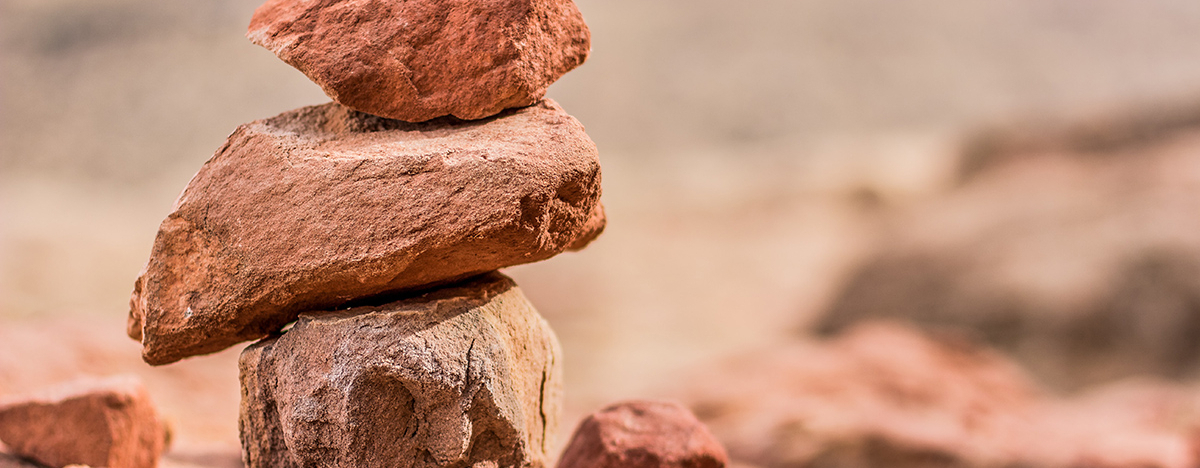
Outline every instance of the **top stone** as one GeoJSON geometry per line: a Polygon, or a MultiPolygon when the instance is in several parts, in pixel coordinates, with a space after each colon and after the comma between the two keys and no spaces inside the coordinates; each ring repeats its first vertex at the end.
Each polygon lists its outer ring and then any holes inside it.
{"type": "Polygon", "coordinates": [[[304,73],[336,101],[355,110],[389,118],[417,122],[448,115],[463,119],[480,119],[510,108],[532,105],[540,100],[550,84],[585,61],[590,48],[590,32],[572,0],[269,0],[255,11],[246,36],[304,73]]]}

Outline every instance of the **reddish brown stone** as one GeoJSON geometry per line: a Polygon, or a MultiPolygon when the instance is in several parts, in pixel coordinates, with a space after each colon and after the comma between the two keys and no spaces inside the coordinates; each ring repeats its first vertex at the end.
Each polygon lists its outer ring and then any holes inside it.
{"type": "Polygon", "coordinates": [[[332,467],[511,467],[544,468],[561,407],[561,364],[559,347],[553,332],[511,280],[496,272],[464,283],[384,305],[320,314],[304,314],[289,331],[251,346],[242,353],[240,364],[242,389],[241,424],[244,451],[249,468],[332,467]]]}
{"type": "Polygon", "coordinates": [[[604,227],[600,203],[600,169],[595,147],[578,122],[549,100],[487,120],[467,122],[446,120],[413,124],[366,115],[333,103],[301,109],[240,127],[191,181],[160,228],[149,263],[136,283],[131,302],[129,336],[142,340],[144,360],[156,365],[215,351],[277,331],[303,311],[333,308],[364,297],[443,284],[503,267],[546,259],[570,248],[580,249],[604,227]]]}
{"type": "Polygon", "coordinates": [[[676,402],[648,401],[630,401],[615,404],[589,416],[581,423],[560,460],[557,468],[721,468],[727,464],[726,451],[702,423],[686,408],[676,402]]]}
{"type": "Polygon", "coordinates": [[[98,467],[119,468],[154,468],[166,444],[164,427],[147,393],[138,380],[132,376],[106,379],[85,379],[76,381],[36,397],[0,402],[0,438],[12,453],[52,467],[80,464],[98,467]]]}
{"type": "Polygon", "coordinates": [[[333,99],[354,109],[376,115],[415,122],[448,115],[470,120],[491,116],[507,108],[528,106],[540,100],[551,83],[586,60],[590,46],[590,33],[572,0],[425,0],[421,1],[371,0],[269,0],[256,10],[246,35],[310,77],[333,99]]]}

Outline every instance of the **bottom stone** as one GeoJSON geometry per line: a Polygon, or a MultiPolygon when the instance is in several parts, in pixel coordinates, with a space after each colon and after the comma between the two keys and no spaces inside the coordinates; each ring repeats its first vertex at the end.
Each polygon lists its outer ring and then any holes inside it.
{"type": "Polygon", "coordinates": [[[292,329],[249,346],[240,357],[242,396],[240,427],[245,460],[249,468],[318,467],[546,467],[561,407],[561,370],[559,346],[553,332],[511,280],[496,272],[466,282],[384,305],[302,315],[292,329]]]}

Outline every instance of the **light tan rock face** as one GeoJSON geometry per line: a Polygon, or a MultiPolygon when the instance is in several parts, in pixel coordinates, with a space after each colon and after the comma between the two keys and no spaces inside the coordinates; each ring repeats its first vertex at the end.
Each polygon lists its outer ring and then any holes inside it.
{"type": "Polygon", "coordinates": [[[532,105],[542,98],[548,86],[568,71],[583,63],[590,49],[590,33],[572,0],[436,0],[414,1],[386,0],[269,0],[256,10],[246,36],[307,75],[335,100],[354,109],[376,115],[415,122],[448,115],[464,119],[477,119],[494,115],[504,109],[532,105]]]}
{"type": "Polygon", "coordinates": [[[952,337],[936,339],[896,325],[874,323],[857,326],[829,342],[777,346],[708,368],[696,376],[689,403],[698,416],[726,446],[733,461],[766,468],[800,467],[979,468],[1009,467],[1068,468],[1083,466],[1113,468],[1133,467],[1190,468],[1200,465],[1200,395],[1195,388],[1152,382],[1121,382],[1063,399],[1041,391],[1013,362],[998,353],[952,337]]]}
{"type": "Polygon", "coordinates": [[[132,376],[105,379],[80,379],[35,397],[0,400],[0,439],[12,453],[51,467],[60,467],[76,464],[114,468],[154,468],[165,447],[164,427],[147,393],[138,380],[132,376]]]}
{"type": "Polygon", "coordinates": [[[1054,150],[1055,143],[1067,147],[1101,145],[1094,137],[1123,134],[1118,128],[1076,141],[1047,141],[1048,149],[999,157],[971,177],[966,184],[946,194],[896,211],[883,226],[885,241],[851,273],[815,329],[830,334],[867,319],[911,320],[927,328],[961,328],[1015,357],[1041,381],[1066,392],[1134,375],[1152,375],[1181,380],[1200,379],[1200,264],[1200,128],[1138,145],[1091,152],[1054,150]]]}
{"type": "Polygon", "coordinates": [[[595,147],[578,122],[549,100],[484,121],[441,120],[416,125],[367,115],[333,104],[304,108],[241,126],[188,185],[161,226],[148,264],[132,292],[129,335],[142,341],[144,360],[156,365],[211,352],[279,330],[303,311],[328,309],[365,297],[434,286],[508,266],[546,259],[565,250],[582,248],[604,228],[604,214],[600,202],[600,167],[595,147]]]}
{"type": "Polygon", "coordinates": [[[728,462],[725,450],[704,425],[684,406],[676,402],[639,400],[618,403],[590,415],[577,428],[559,462],[558,468],[724,468],[728,462]]]}
{"type": "Polygon", "coordinates": [[[240,422],[245,458],[251,468],[317,466],[388,467],[445,467],[484,466],[541,468],[546,465],[561,407],[560,350],[553,332],[510,279],[496,272],[463,283],[381,306],[356,308],[327,314],[304,314],[288,332],[252,345],[243,352],[241,360],[242,404],[240,422]]]}

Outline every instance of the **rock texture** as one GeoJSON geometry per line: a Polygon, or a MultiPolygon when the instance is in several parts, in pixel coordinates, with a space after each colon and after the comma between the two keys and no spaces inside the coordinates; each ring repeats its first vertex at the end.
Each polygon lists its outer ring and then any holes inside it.
{"type": "Polygon", "coordinates": [[[361,298],[434,286],[508,266],[542,260],[566,250],[582,248],[604,228],[604,214],[600,203],[600,169],[596,149],[580,124],[549,100],[484,121],[440,120],[416,125],[367,115],[333,104],[304,108],[241,126],[188,185],[161,226],[148,263],[132,294],[128,334],[142,341],[144,360],[156,365],[211,352],[279,330],[303,311],[336,307],[361,298]]]}
{"type": "Polygon", "coordinates": [[[1200,378],[1200,265],[1200,157],[1200,128],[1144,142],[1089,152],[1082,149],[1050,149],[1001,158],[972,176],[965,185],[943,197],[898,212],[882,237],[888,239],[852,276],[816,327],[822,333],[834,333],[867,318],[911,319],[924,327],[955,328],[966,331],[1018,358],[1043,382],[1067,391],[1132,375],[1149,374],[1178,379],[1200,378]]]}
{"type": "Polygon", "coordinates": [[[708,430],[687,408],[676,402],[654,401],[630,401],[616,404],[590,415],[580,424],[560,460],[557,468],[723,468],[727,463],[727,456],[724,449],[708,430]]]}
{"type": "Polygon", "coordinates": [[[145,390],[135,377],[100,379],[87,379],[76,381],[39,396],[0,402],[0,439],[12,453],[51,467],[60,467],[76,464],[113,468],[154,468],[165,447],[165,429],[145,390]]]}
{"type": "Polygon", "coordinates": [[[559,347],[552,331],[511,280],[496,272],[466,282],[381,306],[363,307],[331,313],[303,315],[292,329],[246,348],[241,357],[242,404],[241,427],[246,461],[251,468],[317,466],[392,467],[498,466],[499,467],[545,467],[559,417],[561,396],[559,347]]]}
{"type": "Polygon", "coordinates": [[[0,468],[44,468],[41,466],[15,456],[0,452],[0,468]]]}
{"type": "Polygon", "coordinates": [[[491,116],[507,108],[527,106],[540,100],[551,83],[586,60],[590,46],[590,33],[572,0],[430,0],[418,2],[390,0],[269,0],[256,10],[246,36],[298,69],[323,88],[331,98],[354,109],[376,115],[415,122],[448,115],[464,119],[477,119],[491,116]]]}
{"type": "Polygon", "coordinates": [[[871,323],[858,326],[830,342],[781,345],[698,372],[689,402],[692,408],[729,450],[733,461],[764,467],[915,467],[974,468],[1015,466],[1044,468],[1095,467],[1190,468],[1200,463],[1196,431],[1200,429],[1200,394],[1197,389],[1152,382],[1125,382],[1067,399],[1049,396],[1032,383],[1015,364],[999,354],[954,337],[931,338],[897,325],[871,323]]]}

